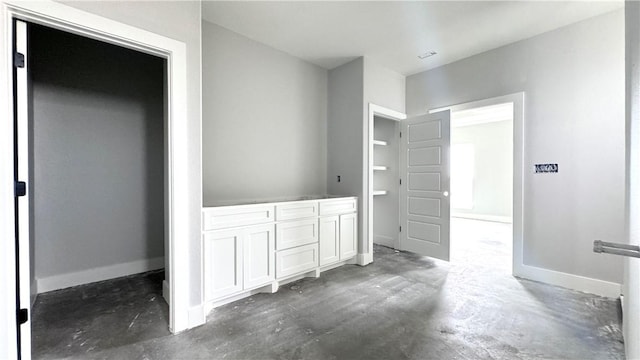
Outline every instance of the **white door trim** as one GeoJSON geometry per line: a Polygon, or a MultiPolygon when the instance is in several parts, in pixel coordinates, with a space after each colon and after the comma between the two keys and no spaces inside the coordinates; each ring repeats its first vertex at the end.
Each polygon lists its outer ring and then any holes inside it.
{"type": "Polygon", "coordinates": [[[378,116],[397,121],[405,120],[407,118],[406,114],[371,103],[368,103],[368,113],[367,122],[365,130],[364,152],[363,181],[363,231],[362,238],[366,246],[361,248],[357,257],[357,263],[360,265],[366,265],[373,262],[373,187],[373,168],[374,162],[373,155],[374,151],[373,147],[374,133],[374,117],[378,116]]]}
{"type": "Polygon", "coordinates": [[[14,239],[13,179],[13,120],[12,59],[12,19],[16,18],[62,30],[147,53],[153,54],[167,59],[168,114],[166,127],[168,136],[167,181],[169,185],[165,191],[166,223],[166,235],[169,240],[168,254],[169,258],[170,306],[170,330],[175,333],[188,328],[189,294],[189,247],[191,236],[189,229],[189,194],[196,189],[189,189],[189,178],[195,175],[188,172],[188,157],[187,68],[186,47],[185,43],[95,15],[52,1],[24,2],[12,0],[5,0],[0,5],[0,84],[0,108],[3,112],[0,118],[0,214],[0,235],[0,290],[4,295],[0,299],[0,349],[6,349],[0,357],[14,358],[17,354],[15,350],[16,329],[15,308],[15,244],[9,239],[14,239]]]}
{"type": "Polygon", "coordinates": [[[524,178],[523,174],[524,170],[524,131],[525,97],[524,91],[512,94],[485,99],[429,110],[429,114],[445,110],[451,110],[452,112],[505,103],[513,102],[513,212],[512,216],[513,226],[513,242],[512,275],[526,277],[525,275],[529,273],[525,268],[523,261],[523,241],[524,237],[523,228],[523,198],[524,178]]]}

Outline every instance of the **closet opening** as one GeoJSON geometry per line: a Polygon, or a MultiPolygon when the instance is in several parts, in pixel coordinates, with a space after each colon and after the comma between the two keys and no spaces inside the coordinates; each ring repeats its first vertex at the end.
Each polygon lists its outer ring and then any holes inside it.
{"type": "Polygon", "coordinates": [[[450,182],[451,230],[451,262],[465,266],[479,266],[511,274],[513,258],[513,231],[512,227],[513,209],[513,128],[514,104],[510,102],[451,112],[450,182]]]}
{"type": "Polygon", "coordinates": [[[374,137],[373,146],[373,243],[393,248],[399,248],[398,238],[399,226],[398,218],[400,189],[399,182],[400,177],[399,166],[399,121],[374,115],[373,132],[374,137]]]}
{"type": "MultiPolygon", "coordinates": [[[[143,339],[169,335],[169,308],[162,295],[168,289],[168,257],[166,180],[168,151],[167,140],[167,61],[163,58],[29,22],[27,30],[29,181],[29,250],[31,291],[31,347],[33,359],[54,354],[58,357],[95,353],[143,339]]],[[[21,340],[28,341],[24,333],[21,340]]]]}

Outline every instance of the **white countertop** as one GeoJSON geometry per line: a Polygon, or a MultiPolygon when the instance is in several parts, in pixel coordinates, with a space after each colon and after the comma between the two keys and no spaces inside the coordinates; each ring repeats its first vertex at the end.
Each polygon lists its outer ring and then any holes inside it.
{"type": "Polygon", "coordinates": [[[316,200],[320,201],[327,200],[343,198],[352,198],[356,196],[332,195],[307,195],[309,196],[288,197],[265,199],[224,200],[220,201],[211,202],[203,204],[203,208],[212,207],[228,206],[245,205],[262,204],[273,203],[282,203],[300,201],[307,201],[316,200]]]}

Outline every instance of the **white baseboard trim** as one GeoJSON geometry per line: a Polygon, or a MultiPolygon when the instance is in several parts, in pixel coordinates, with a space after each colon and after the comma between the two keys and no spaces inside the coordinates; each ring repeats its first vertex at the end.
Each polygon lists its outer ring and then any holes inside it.
{"type": "Polygon", "coordinates": [[[373,240],[374,244],[377,244],[393,248],[395,248],[396,240],[393,238],[387,236],[379,235],[374,235],[373,240]]]}
{"type": "Polygon", "coordinates": [[[106,280],[148,271],[161,269],[164,268],[164,257],[157,257],[157,258],[141,260],[125,263],[95,268],[72,273],[62,274],[44,278],[37,278],[37,294],[84,284],[106,280]]]}
{"type": "Polygon", "coordinates": [[[188,313],[188,328],[190,329],[204,324],[206,321],[205,307],[204,304],[201,304],[196,306],[189,308],[188,313]]]}
{"type": "Polygon", "coordinates": [[[487,221],[506,223],[512,223],[512,218],[507,216],[488,215],[468,213],[456,213],[451,213],[451,217],[470,219],[476,220],[487,221]]]}
{"type": "Polygon", "coordinates": [[[522,265],[513,273],[517,277],[537,281],[574,290],[611,298],[618,298],[621,294],[621,284],[581,276],[552,270],[526,265],[522,265]]]}
{"type": "Polygon", "coordinates": [[[162,295],[166,303],[170,306],[170,291],[169,284],[167,280],[163,280],[163,282],[162,295]]]}
{"type": "Polygon", "coordinates": [[[367,253],[358,253],[356,259],[356,264],[360,266],[365,266],[373,262],[373,249],[371,252],[367,253]]]}
{"type": "Polygon", "coordinates": [[[332,264],[326,265],[323,266],[319,269],[321,273],[327,271],[343,266],[349,264],[356,264],[355,257],[351,259],[345,260],[337,262],[332,264]]]}

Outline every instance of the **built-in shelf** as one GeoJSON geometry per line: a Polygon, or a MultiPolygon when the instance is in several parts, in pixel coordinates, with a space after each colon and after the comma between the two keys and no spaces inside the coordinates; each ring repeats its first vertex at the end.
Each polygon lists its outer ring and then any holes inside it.
{"type": "Polygon", "coordinates": [[[378,166],[374,165],[373,168],[374,171],[383,171],[387,170],[387,167],[385,166],[378,166]]]}
{"type": "Polygon", "coordinates": [[[385,190],[374,190],[373,193],[374,196],[382,195],[386,195],[387,193],[387,191],[385,190]]]}
{"type": "Polygon", "coordinates": [[[373,140],[373,144],[375,145],[386,146],[387,144],[387,142],[386,141],[378,140],[373,140]]]}

